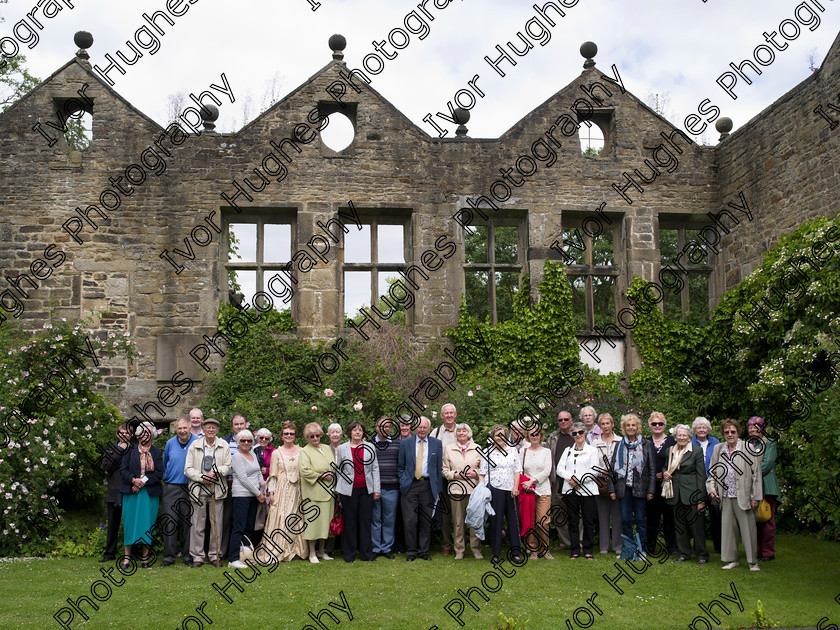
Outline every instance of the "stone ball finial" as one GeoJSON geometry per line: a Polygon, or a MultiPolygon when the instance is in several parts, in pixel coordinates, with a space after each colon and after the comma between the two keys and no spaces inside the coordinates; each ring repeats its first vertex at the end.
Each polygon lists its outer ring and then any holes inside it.
{"type": "Polygon", "coordinates": [[[94,40],[92,34],[86,31],[77,31],[74,36],[74,43],[79,49],[76,54],[77,57],[85,59],[90,58],[86,50],[92,46],[94,40]]]}
{"type": "Polygon", "coordinates": [[[728,136],[733,127],[733,123],[731,119],[727,117],[722,117],[717,120],[715,124],[716,130],[721,134],[720,141],[728,136]]]}
{"type": "Polygon", "coordinates": [[[211,103],[212,104],[203,104],[200,110],[200,114],[203,121],[203,125],[206,130],[211,131],[215,130],[215,121],[218,120],[220,113],[218,107],[211,103]]]}
{"type": "Polygon", "coordinates": [[[588,41],[582,44],[580,48],[580,53],[586,60],[584,64],[584,68],[587,69],[595,66],[594,58],[598,51],[597,45],[594,42],[588,41]]]}
{"type": "Polygon", "coordinates": [[[333,59],[339,61],[343,60],[344,57],[343,52],[347,45],[346,38],[340,34],[334,34],[329,39],[328,44],[333,53],[333,59]]]}
{"type": "Polygon", "coordinates": [[[468,131],[466,124],[470,119],[471,115],[469,111],[460,107],[453,110],[453,115],[456,121],[459,125],[455,132],[457,137],[463,137],[467,135],[468,131]]]}

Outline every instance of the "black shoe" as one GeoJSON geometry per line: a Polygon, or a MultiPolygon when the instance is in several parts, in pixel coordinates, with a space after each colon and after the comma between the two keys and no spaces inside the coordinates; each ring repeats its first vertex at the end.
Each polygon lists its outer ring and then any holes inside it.
{"type": "Polygon", "coordinates": [[[174,565],[175,561],[173,560],[164,560],[161,564],[160,566],[163,567],[167,567],[173,565],[174,565]]]}
{"type": "Polygon", "coordinates": [[[423,554],[419,554],[419,556],[418,557],[424,560],[430,561],[431,559],[431,558],[428,554],[424,553],[423,554]]]}
{"type": "Polygon", "coordinates": [[[707,564],[708,560],[702,558],[698,560],[697,564],[699,565],[703,565],[707,564]]]}
{"type": "Polygon", "coordinates": [[[406,561],[414,561],[416,558],[416,556],[408,555],[407,554],[406,561]]]}
{"type": "Polygon", "coordinates": [[[395,555],[393,553],[387,552],[385,553],[381,553],[378,555],[382,556],[386,557],[386,558],[391,560],[395,559],[395,555]]]}
{"type": "Polygon", "coordinates": [[[689,558],[682,556],[673,559],[674,562],[684,562],[688,560],[689,560],[689,558]]]}
{"type": "Polygon", "coordinates": [[[757,559],[760,561],[770,561],[774,560],[774,556],[761,556],[757,559]]]}
{"type": "Polygon", "coordinates": [[[188,556],[186,556],[183,560],[184,564],[188,566],[192,564],[193,560],[192,557],[188,556]]]}
{"type": "Polygon", "coordinates": [[[495,565],[494,566],[499,564],[501,561],[500,557],[498,556],[493,556],[491,559],[491,564],[495,565]]]}
{"type": "Polygon", "coordinates": [[[115,561],[113,560],[116,558],[112,557],[108,557],[104,556],[98,560],[99,563],[103,563],[115,561]]]}
{"type": "Polygon", "coordinates": [[[344,559],[345,563],[353,563],[355,561],[355,557],[354,559],[344,559]]]}

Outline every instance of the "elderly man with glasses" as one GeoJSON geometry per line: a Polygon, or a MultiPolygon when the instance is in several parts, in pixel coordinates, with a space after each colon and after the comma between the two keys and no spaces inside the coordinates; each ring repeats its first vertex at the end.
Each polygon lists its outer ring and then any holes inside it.
{"type": "MultiPolygon", "coordinates": [[[[575,444],[570,432],[572,421],[572,417],[570,412],[564,410],[559,412],[557,418],[558,428],[548,436],[546,447],[551,451],[552,465],[549,477],[552,489],[549,516],[557,530],[559,541],[559,549],[570,549],[571,541],[569,533],[569,519],[565,503],[562,497],[562,486],[563,480],[558,478],[556,474],[556,469],[564,451],[575,444]]],[[[537,522],[536,526],[543,526],[537,522]]]]}

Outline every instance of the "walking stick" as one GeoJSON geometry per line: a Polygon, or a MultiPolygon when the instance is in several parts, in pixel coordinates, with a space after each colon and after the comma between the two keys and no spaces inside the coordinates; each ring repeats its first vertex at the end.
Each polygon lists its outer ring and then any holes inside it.
{"type": "Polygon", "coordinates": [[[215,488],[213,483],[211,486],[211,506],[213,522],[213,530],[215,541],[215,547],[217,555],[217,560],[221,565],[220,549],[219,551],[218,531],[215,510],[215,488]]]}

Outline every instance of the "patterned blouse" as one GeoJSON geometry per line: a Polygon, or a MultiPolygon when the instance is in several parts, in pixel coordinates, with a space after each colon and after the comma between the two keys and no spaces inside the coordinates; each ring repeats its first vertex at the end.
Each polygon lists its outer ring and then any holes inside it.
{"type": "Polygon", "coordinates": [[[503,452],[499,451],[497,447],[491,446],[487,449],[482,449],[482,459],[479,474],[488,477],[488,457],[492,465],[489,472],[489,485],[497,489],[511,491],[514,487],[514,475],[522,472],[521,460],[515,447],[506,446],[503,452]]]}

